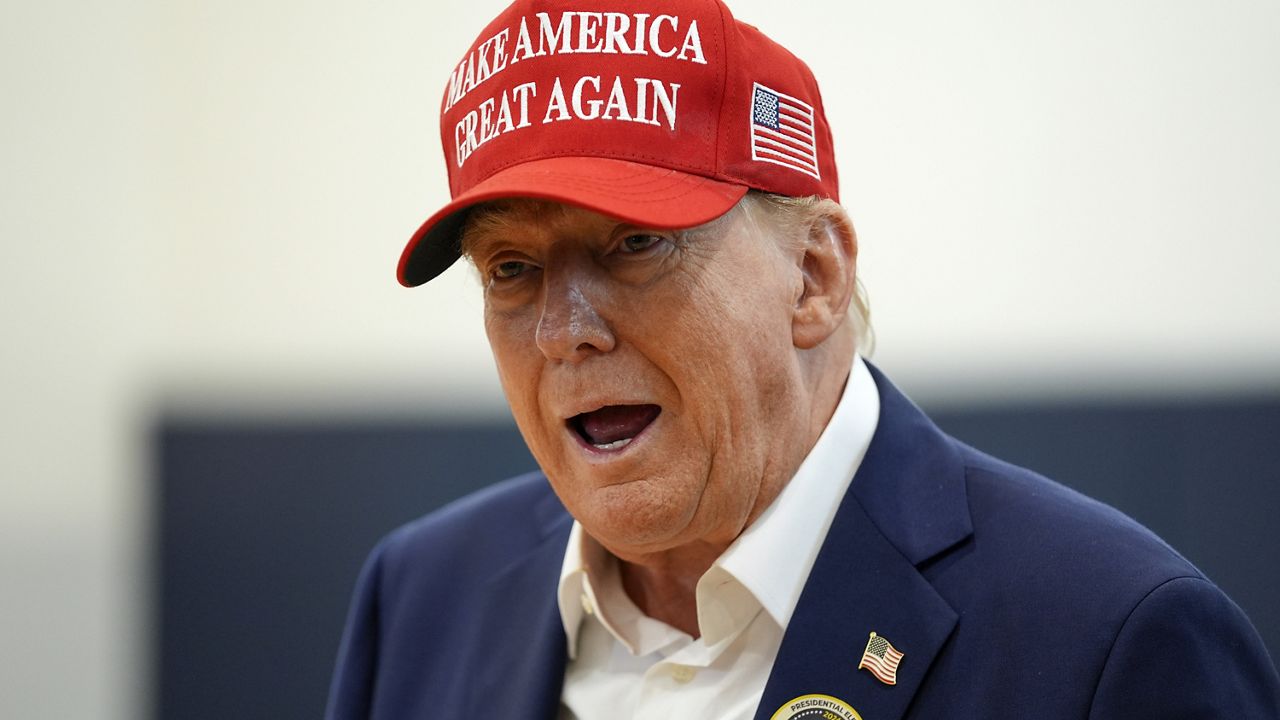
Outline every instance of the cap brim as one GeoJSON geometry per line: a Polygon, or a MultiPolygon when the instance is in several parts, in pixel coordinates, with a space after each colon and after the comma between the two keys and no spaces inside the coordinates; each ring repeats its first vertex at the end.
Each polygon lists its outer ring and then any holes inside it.
{"type": "Polygon", "coordinates": [[[517,197],[541,199],[574,205],[645,227],[675,229],[692,227],[712,221],[727,212],[748,192],[746,186],[624,160],[588,157],[564,157],[535,160],[504,169],[463,193],[431,217],[414,234],[401,255],[396,276],[405,287],[419,286],[440,274],[460,258],[459,237],[469,209],[484,201],[517,197]]]}

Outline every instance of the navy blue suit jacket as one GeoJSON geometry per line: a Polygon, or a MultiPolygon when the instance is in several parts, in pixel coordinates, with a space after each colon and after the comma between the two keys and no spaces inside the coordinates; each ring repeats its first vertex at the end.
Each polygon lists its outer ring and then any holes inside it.
{"type": "MultiPolygon", "coordinates": [[[[872,370],[881,394],[881,417],[872,443],[838,511],[797,605],[755,717],[766,720],[787,701],[810,692],[840,697],[868,720],[911,718],[1280,718],[1280,679],[1261,641],[1241,610],[1189,562],[1129,517],[1041,477],[982,454],[943,434],[878,372],[872,370]],[[895,686],[884,685],[857,665],[872,630],[904,652],[895,686]]],[[[331,720],[489,717],[555,719],[566,661],[566,644],[555,596],[571,519],[540,473],[500,483],[391,533],[373,552],[358,583],[331,692],[328,716],[331,720]]]]}

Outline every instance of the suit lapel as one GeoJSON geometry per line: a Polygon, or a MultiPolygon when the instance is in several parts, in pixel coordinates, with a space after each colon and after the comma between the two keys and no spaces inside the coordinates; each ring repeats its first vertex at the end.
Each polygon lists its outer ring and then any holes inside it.
{"type": "Polygon", "coordinates": [[[881,414],[873,441],[838,510],[786,630],[775,664],[756,714],[757,720],[767,720],[790,700],[808,693],[836,696],[857,710],[864,720],[897,720],[903,717],[959,617],[918,571],[918,565],[950,548],[971,534],[962,463],[952,443],[875,369],[871,368],[881,396],[881,414]],[[889,686],[858,666],[872,631],[886,638],[904,655],[897,671],[897,685],[889,686]]]}
{"type": "Polygon", "coordinates": [[[469,651],[475,655],[468,664],[478,675],[465,717],[502,717],[553,720],[557,717],[567,658],[566,642],[557,602],[557,587],[571,520],[554,495],[548,493],[548,497],[534,509],[544,528],[544,537],[531,551],[493,578],[486,589],[475,617],[484,619],[469,651]]]}

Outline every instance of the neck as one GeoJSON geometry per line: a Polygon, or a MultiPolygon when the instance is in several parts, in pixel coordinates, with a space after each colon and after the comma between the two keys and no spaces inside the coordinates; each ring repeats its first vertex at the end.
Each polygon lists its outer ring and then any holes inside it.
{"type": "Polygon", "coordinates": [[[698,581],[723,552],[724,548],[707,545],[695,547],[684,547],[645,558],[640,562],[619,561],[624,590],[638,608],[648,616],[666,623],[696,638],[700,636],[697,613],[696,590],[698,581]]]}

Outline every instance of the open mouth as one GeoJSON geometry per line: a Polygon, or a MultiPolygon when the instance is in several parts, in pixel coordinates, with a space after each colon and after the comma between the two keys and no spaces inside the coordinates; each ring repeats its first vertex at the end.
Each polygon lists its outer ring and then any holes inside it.
{"type": "Polygon", "coordinates": [[[601,451],[617,451],[626,447],[658,417],[661,412],[660,406],[649,404],[642,405],[610,405],[569,418],[566,422],[569,428],[577,434],[586,445],[601,451]]]}

